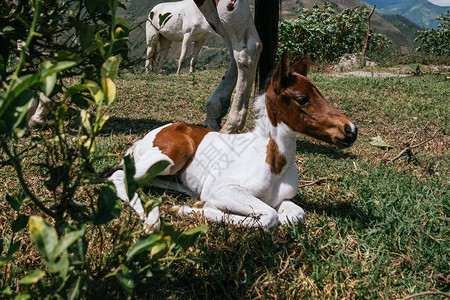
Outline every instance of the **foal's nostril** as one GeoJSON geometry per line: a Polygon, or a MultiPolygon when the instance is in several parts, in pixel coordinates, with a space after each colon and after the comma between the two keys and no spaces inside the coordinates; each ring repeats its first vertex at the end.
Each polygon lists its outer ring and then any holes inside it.
{"type": "Polygon", "coordinates": [[[353,131],[351,126],[347,124],[345,124],[344,128],[344,132],[346,136],[351,135],[353,135],[353,131]]]}
{"type": "Polygon", "coordinates": [[[357,136],[357,132],[358,132],[357,128],[353,125],[353,126],[346,124],[344,127],[344,134],[347,140],[354,142],[356,140],[357,136]]]}

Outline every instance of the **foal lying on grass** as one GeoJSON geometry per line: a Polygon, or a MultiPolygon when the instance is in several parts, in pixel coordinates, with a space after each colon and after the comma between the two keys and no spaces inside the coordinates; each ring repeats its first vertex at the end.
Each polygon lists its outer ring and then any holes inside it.
{"type": "MultiPolygon", "coordinates": [[[[153,130],[142,139],[136,142],[127,152],[135,161],[135,179],[141,179],[150,167],[158,161],[165,160],[170,162],[169,166],[154,179],[148,185],[176,190],[197,197],[205,203],[202,208],[193,208],[186,206],[175,207],[178,213],[185,215],[200,211],[209,220],[252,226],[272,227],[278,224],[303,222],[305,214],[302,208],[288,200],[294,197],[298,190],[298,174],[295,165],[296,143],[296,133],[302,133],[342,148],[351,146],[357,137],[357,129],[344,115],[326,101],[310,80],[305,77],[308,69],[308,58],[305,56],[290,68],[288,54],[283,54],[282,60],[272,78],[266,93],[256,100],[255,107],[260,111],[253,132],[238,134],[226,134],[183,123],[171,123],[153,130]],[[166,175],[175,175],[176,181],[170,181],[166,175]]],[[[146,217],[137,193],[129,203],[151,227],[159,228],[159,209],[155,208],[146,217]]],[[[118,196],[123,200],[128,201],[124,180],[124,170],[117,170],[109,179],[114,183],[118,196]]]]}

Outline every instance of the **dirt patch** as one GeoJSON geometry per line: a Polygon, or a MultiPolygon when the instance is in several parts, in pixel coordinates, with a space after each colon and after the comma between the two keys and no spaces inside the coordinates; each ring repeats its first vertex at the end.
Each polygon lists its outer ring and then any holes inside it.
{"type": "MultiPolygon", "coordinates": [[[[352,53],[354,54],[345,54],[339,58],[338,58],[336,63],[330,68],[330,71],[336,71],[340,72],[347,71],[354,69],[360,68],[361,64],[361,55],[357,53],[352,53]]],[[[376,63],[366,58],[366,66],[369,67],[375,67],[376,63]]]]}
{"type": "Polygon", "coordinates": [[[379,72],[359,71],[348,71],[350,72],[344,72],[332,74],[335,76],[340,77],[354,76],[359,77],[406,77],[411,75],[409,74],[399,74],[384,72],[379,72]]]}

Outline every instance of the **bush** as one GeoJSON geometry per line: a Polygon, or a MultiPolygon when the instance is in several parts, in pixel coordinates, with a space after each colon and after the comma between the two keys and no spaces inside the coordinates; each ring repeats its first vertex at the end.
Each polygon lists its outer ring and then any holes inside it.
{"type": "MultiPolygon", "coordinates": [[[[351,9],[346,9],[339,13],[326,4],[323,10],[318,8],[316,4],[311,10],[304,9],[297,19],[284,21],[280,24],[279,31],[279,51],[282,52],[287,50],[297,56],[302,55],[305,51],[309,53],[313,60],[320,62],[331,62],[346,53],[350,53],[361,52],[364,44],[364,40],[367,32],[366,19],[369,12],[367,9],[359,7],[351,9]]],[[[384,35],[376,33],[372,33],[369,46],[369,52],[373,54],[381,52],[385,50],[390,42],[384,35]]],[[[300,57],[291,57],[297,59],[300,57]]]]}
{"type": "Polygon", "coordinates": [[[416,50],[416,51],[425,53],[429,55],[436,56],[450,56],[450,47],[449,49],[450,41],[450,10],[445,15],[443,14],[437,17],[436,20],[443,20],[437,27],[437,29],[425,29],[417,32],[418,36],[415,41],[422,44],[416,50]]]}
{"type": "MultiPolygon", "coordinates": [[[[19,298],[68,298],[73,299],[93,297],[93,293],[104,294],[99,286],[93,283],[94,279],[100,280],[115,279],[124,292],[131,295],[138,284],[156,281],[157,273],[165,274],[160,262],[164,256],[179,256],[180,250],[189,248],[205,227],[198,227],[182,233],[166,224],[161,232],[143,236],[134,244],[126,223],[110,256],[112,261],[101,266],[99,274],[94,277],[92,262],[87,257],[87,250],[90,243],[86,232],[118,218],[122,210],[122,202],[117,198],[113,184],[100,177],[93,164],[105,158],[96,147],[96,137],[109,118],[108,111],[116,96],[115,79],[118,75],[120,62],[128,53],[127,41],[130,28],[127,22],[116,16],[116,9],[126,7],[118,0],[45,0],[30,1],[1,1],[0,6],[2,12],[0,34],[2,44],[0,66],[0,73],[4,90],[0,90],[0,168],[15,174],[19,187],[2,191],[1,206],[9,205],[11,214],[5,217],[11,224],[3,224],[0,240],[0,267],[6,276],[0,278],[0,293],[19,298]],[[48,130],[31,131],[31,137],[23,138],[27,130],[25,121],[29,103],[43,93],[54,102],[48,130]],[[24,237],[28,232],[40,255],[41,263],[34,263],[25,270],[14,266],[16,260],[20,260],[24,237]],[[34,164],[24,165],[31,157],[34,164]]],[[[142,193],[143,182],[134,182],[134,164],[131,158],[126,158],[127,191],[142,193]]],[[[161,201],[148,201],[142,205],[149,211],[161,201]]],[[[168,166],[159,163],[151,168],[150,172],[168,166]]]]}

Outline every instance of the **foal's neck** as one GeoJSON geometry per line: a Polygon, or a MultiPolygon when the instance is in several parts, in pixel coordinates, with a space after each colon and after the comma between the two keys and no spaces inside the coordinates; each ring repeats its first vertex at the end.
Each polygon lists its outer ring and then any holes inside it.
{"type": "Polygon", "coordinates": [[[296,133],[292,130],[285,124],[282,122],[278,123],[275,127],[271,122],[268,116],[267,108],[265,104],[265,94],[259,96],[255,102],[255,109],[259,110],[259,116],[255,123],[255,128],[254,132],[265,139],[269,140],[272,139],[277,145],[279,149],[281,154],[285,157],[288,162],[293,161],[295,156],[296,148],[296,133]]]}

